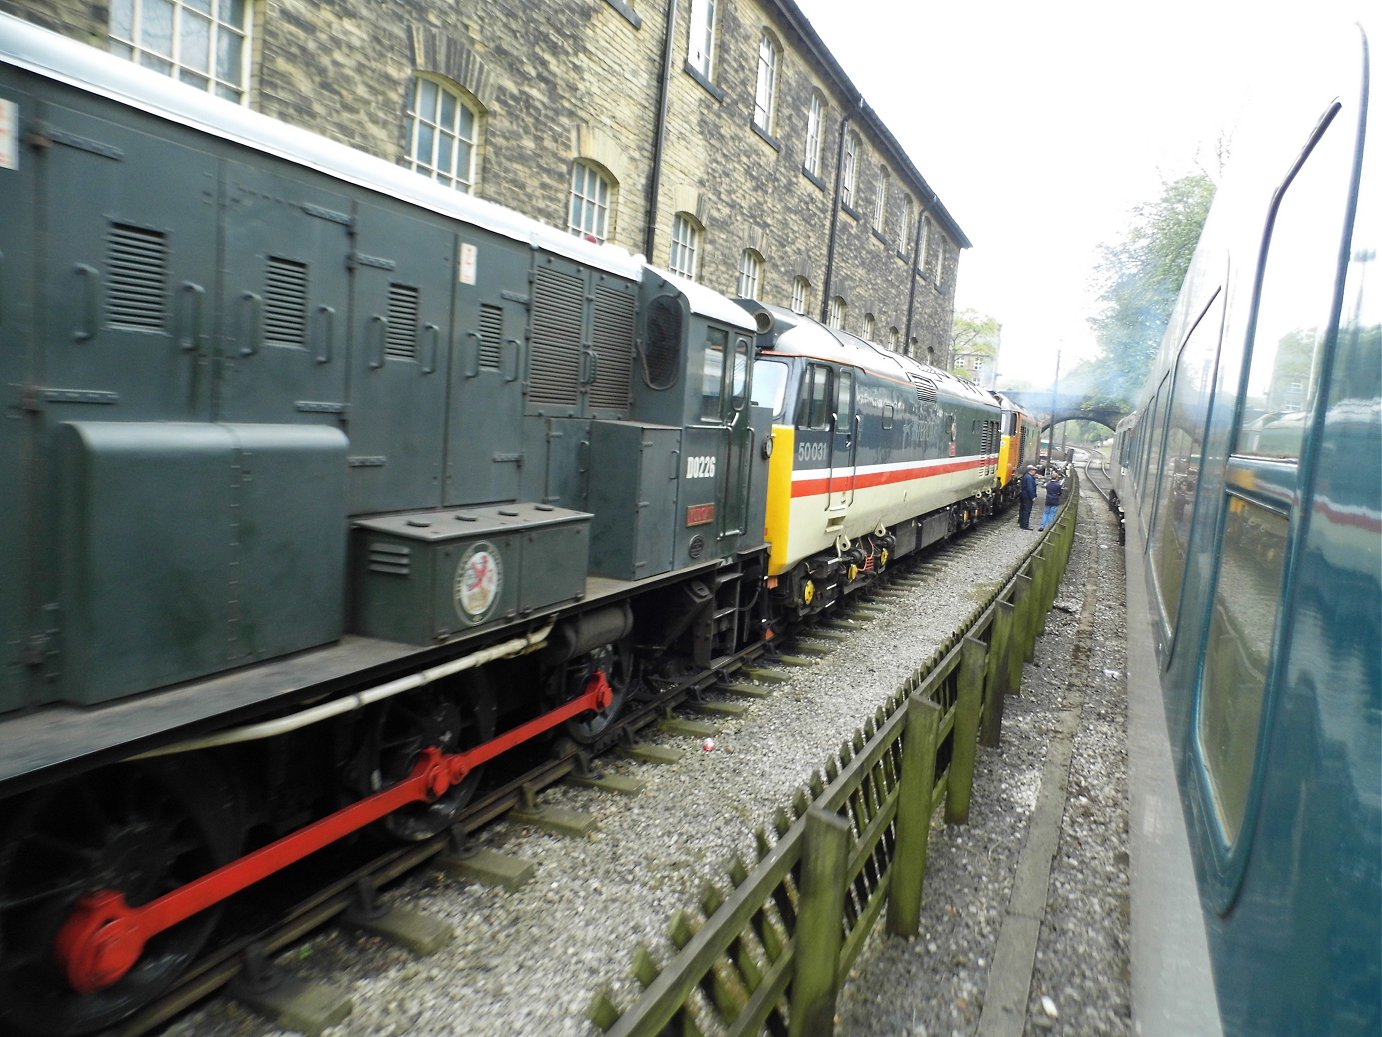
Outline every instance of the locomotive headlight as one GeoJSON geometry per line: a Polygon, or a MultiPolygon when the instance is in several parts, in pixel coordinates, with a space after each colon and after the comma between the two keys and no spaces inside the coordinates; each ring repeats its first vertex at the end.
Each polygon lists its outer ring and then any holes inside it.
{"type": "Polygon", "coordinates": [[[772,434],[768,434],[763,440],[761,447],[761,453],[764,460],[769,459],[772,455],[774,447],[774,438],[772,434]]]}

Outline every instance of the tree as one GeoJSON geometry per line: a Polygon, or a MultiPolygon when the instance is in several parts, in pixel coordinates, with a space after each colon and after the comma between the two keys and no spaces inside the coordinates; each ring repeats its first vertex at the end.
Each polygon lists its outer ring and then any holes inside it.
{"type": "Polygon", "coordinates": [[[1216,190],[1209,176],[1199,173],[1164,183],[1158,200],[1133,209],[1133,223],[1123,241],[1102,247],[1096,280],[1103,285],[1100,298],[1108,307],[1091,321],[1101,352],[1095,363],[1101,390],[1109,402],[1132,403],[1150,370],[1216,190]]]}
{"type": "Polygon", "coordinates": [[[952,372],[980,383],[993,372],[999,353],[1001,326],[996,319],[972,309],[963,309],[953,316],[950,350],[952,372]],[[981,362],[976,366],[976,360],[981,362]]]}

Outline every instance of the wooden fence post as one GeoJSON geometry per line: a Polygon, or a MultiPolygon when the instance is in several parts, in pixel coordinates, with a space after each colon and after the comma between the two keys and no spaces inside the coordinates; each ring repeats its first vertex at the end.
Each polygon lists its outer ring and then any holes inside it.
{"type": "Polygon", "coordinates": [[[914,695],[908,698],[906,724],[903,735],[902,758],[896,825],[896,839],[887,910],[887,931],[893,935],[914,936],[918,931],[929,842],[932,795],[935,783],[936,741],[942,710],[936,702],[914,695]]]}
{"type": "Polygon", "coordinates": [[[1014,664],[1011,685],[1014,689],[1019,689],[1021,682],[1021,662],[1033,660],[1036,633],[1035,616],[1036,599],[1033,577],[1020,575],[1015,578],[1014,597],[1014,604],[1017,610],[1014,634],[1019,651],[1014,654],[1014,664]]]}
{"type": "Polygon", "coordinates": [[[986,651],[983,643],[966,635],[962,644],[958,678],[958,691],[952,742],[951,766],[945,805],[945,819],[947,823],[962,824],[968,820],[978,741],[979,714],[983,689],[986,651]]]}
{"type": "Polygon", "coordinates": [[[802,862],[800,907],[794,939],[795,973],[791,987],[789,1037],[829,1037],[833,1034],[839,955],[843,940],[843,909],[845,892],[849,828],[848,821],[833,813],[814,806],[806,816],[802,862]]]}
{"type": "Polygon", "coordinates": [[[995,604],[995,611],[985,679],[986,691],[986,705],[984,713],[981,741],[987,747],[999,746],[1001,739],[1001,728],[1004,703],[1007,694],[1008,654],[1011,650],[1014,612],[1014,606],[1000,597],[995,604]]]}

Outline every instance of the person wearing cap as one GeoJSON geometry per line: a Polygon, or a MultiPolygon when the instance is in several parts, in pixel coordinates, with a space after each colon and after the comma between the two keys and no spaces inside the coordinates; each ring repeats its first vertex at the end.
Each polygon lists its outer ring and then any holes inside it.
{"type": "Polygon", "coordinates": [[[1028,465],[1021,479],[1019,509],[1019,528],[1027,530],[1031,530],[1030,517],[1037,494],[1036,466],[1028,465]]]}

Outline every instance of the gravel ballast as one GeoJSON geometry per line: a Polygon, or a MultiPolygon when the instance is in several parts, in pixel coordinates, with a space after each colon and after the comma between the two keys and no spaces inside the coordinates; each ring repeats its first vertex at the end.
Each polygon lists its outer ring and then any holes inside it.
{"type": "MultiPolygon", "coordinates": [[[[536,863],[536,878],[515,891],[462,883],[430,865],[385,893],[384,902],[423,912],[454,927],[454,941],[423,959],[369,936],[329,927],[278,960],[292,974],[347,989],[354,1009],[327,1037],[589,1035],[597,1032],[585,1017],[594,993],[607,983],[626,1001],[638,990],[628,971],[639,942],[665,952],[667,926],[676,910],[691,905],[706,878],[722,879],[734,853],[752,860],[753,830],[765,823],[992,591],[1035,542],[1009,514],[931,552],[919,570],[924,585],[905,598],[877,599],[886,608],[812,667],[788,670],[792,678],[737,719],[719,720],[713,752],[691,737],[659,736],[658,742],[687,751],[680,763],[664,766],[607,758],[603,770],[647,782],[636,798],[563,785],[542,792],[539,802],[595,815],[599,826],[586,837],[563,837],[504,821],[478,835],[480,845],[536,863]]],[[[1041,799],[1046,749],[1064,703],[1079,697],[1068,786],[1026,1010],[1032,1026],[1055,1034],[1131,1033],[1127,973],[1127,819],[1122,687],[1122,556],[1097,498],[1084,501],[1069,570],[1019,695],[1006,702],[1002,746],[979,751],[970,825],[932,827],[921,937],[908,942],[874,933],[840,997],[837,1035],[943,1035],[977,1033],[1029,818],[1041,799]],[[1086,639],[1078,674],[1069,663],[1080,639],[1086,639]]],[[[172,1037],[272,1037],[285,1032],[232,1000],[218,997],[168,1027],[172,1037]]]]}

